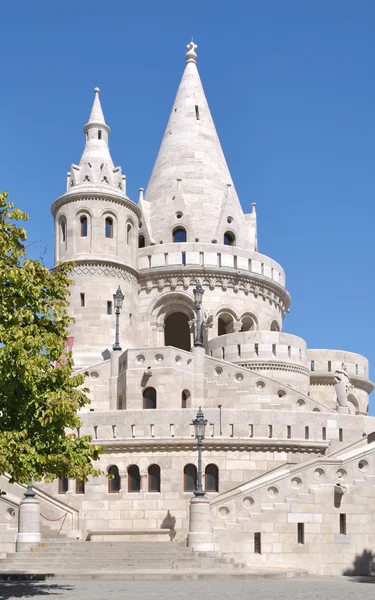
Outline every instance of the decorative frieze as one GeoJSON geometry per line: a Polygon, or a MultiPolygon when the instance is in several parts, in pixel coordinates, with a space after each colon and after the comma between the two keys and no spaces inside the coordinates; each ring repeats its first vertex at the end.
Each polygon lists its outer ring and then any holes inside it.
{"type": "Polygon", "coordinates": [[[70,272],[70,275],[75,276],[102,276],[125,280],[126,281],[132,284],[136,284],[137,280],[136,276],[128,269],[124,267],[117,266],[105,264],[92,264],[84,263],[82,264],[76,264],[70,272]]]}
{"type": "Polygon", "coordinates": [[[141,272],[139,281],[141,290],[145,290],[149,292],[155,287],[159,292],[169,290],[174,291],[179,288],[185,290],[195,286],[198,276],[202,284],[212,290],[219,287],[224,292],[232,288],[235,294],[241,291],[246,295],[253,295],[256,299],[259,295],[264,301],[267,301],[278,309],[284,314],[288,308],[290,303],[290,297],[287,291],[280,285],[268,280],[267,282],[262,278],[258,279],[255,273],[247,275],[227,275],[224,277],[219,274],[208,274],[206,267],[203,273],[197,271],[185,273],[182,277],[179,273],[168,272],[164,269],[153,276],[149,271],[147,274],[141,272]]]}
{"type": "Polygon", "coordinates": [[[242,367],[252,371],[270,370],[277,371],[284,371],[301,374],[305,376],[309,376],[309,370],[305,367],[294,364],[279,362],[275,362],[266,361],[262,362],[247,362],[235,363],[242,367]]]}

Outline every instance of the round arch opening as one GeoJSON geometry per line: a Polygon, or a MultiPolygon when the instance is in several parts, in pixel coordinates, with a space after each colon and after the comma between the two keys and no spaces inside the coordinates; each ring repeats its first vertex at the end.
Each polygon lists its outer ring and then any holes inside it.
{"type": "Polygon", "coordinates": [[[191,350],[189,318],[185,313],[179,312],[173,312],[166,317],[164,325],[165,346],[173,346],[187,351],[191,350]]]}

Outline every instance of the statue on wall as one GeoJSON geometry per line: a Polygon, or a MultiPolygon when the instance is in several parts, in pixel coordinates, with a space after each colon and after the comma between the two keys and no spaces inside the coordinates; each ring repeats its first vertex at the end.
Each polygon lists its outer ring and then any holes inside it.
{"type": "Polygon", "coordinates": [[[347,371],[347,366],[345,362],[342,362],[341,367],[335,371],[334,377],[336,393],[338,405],[337,410],[343,412],[349,412],[348,403],[347,405],[348,396],[350,392],[353,388],[351,381],[347,371]]]}

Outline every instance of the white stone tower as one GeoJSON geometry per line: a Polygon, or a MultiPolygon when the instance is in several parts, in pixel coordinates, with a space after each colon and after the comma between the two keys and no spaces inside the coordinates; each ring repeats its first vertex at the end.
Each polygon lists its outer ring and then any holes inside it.
{"type": "Polygon", "coordinates": [[[113,295],[120,284],[125,297],[121,322],[120,338],[125,347],[132,347],[135,342],[137,313],[136,308],[137,283],[136,270],[139,209],[126,195],[126,179],[119,167],[114,167],[108,144],[110,129],[105,121],[99,98],[99,88],[94,88],[95,96],[89,120],[84,128],[85,146],[79,165],[73,164],[67,178],[67,191],[52,204],[52,212],[55,223],[55,266],[62,262],[73,261],[72,277],[76,284],[71,288],[70,309],[76,320],[71,329],[75,367],[81,368],[101,361],[108,356],[114,341],[115,331],[115,322],[113,314],[113,295]]]}

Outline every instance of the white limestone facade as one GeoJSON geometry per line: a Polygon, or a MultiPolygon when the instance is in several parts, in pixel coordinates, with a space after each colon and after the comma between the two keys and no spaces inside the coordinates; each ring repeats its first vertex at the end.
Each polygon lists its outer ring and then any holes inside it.
{"type": "MultiPolygon", "coordinates": [[[[84,539],[158,539],[186,541],[189,533],[189,505],[196,479],[197,450],[192,421],[201,406],[207,421],[203,452],[204,485],[210,504],[213,550],[242,558],[250,565],[298,567],[320,574],[341,574],[350,569],[357,556],[375,546],[375,418],[368,416],[369,395],[373,388],[365,356],[340,350],[308,349],[304,339],[283,331],[283,322],[290,305],[284,271],[276,261],[258,252],[255,204],[250,214],[244,214],[228,169],[198,73],[196,44],[190,43],[186,57],[186,66],[147,189],[141,189],[137,205],[126,194],[126,179],[112,161],[108,144],[109,128],[104,119],[97,87],[91,114],[85,129],[85,146],[81,161],[68,172],[67,191],[51,205],[55,226],[55,264],[73,261],[70,311],[76,320],[71,329],[70,345],[77,370],[86,372],[91,402],[81,413],[82,425],[75,435],[89,435],[105,448],[98,464],[104,475],[84,483],[64,479],[36,487],[45,517],[58,519],[67,512],[63,529],[70,535],[84,539]],[[203,288],[201,346],[194,347],[196,320],[193,290],[199,280],[203,288]],[[119,332],[121,351],[111,349],[115,340],[114,294],[119,285],[124,295],[119,332]]],[[[4,481],[16,519],[18,494],[4,481]]],[[[60,520],[43,523],[59,529],[60,520]]]]}

